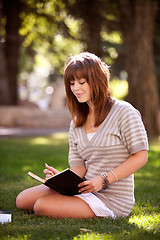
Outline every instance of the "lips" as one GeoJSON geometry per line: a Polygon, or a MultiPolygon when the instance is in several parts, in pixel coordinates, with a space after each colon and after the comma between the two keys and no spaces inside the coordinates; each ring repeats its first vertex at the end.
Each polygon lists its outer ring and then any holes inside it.
{"type": "Polygon", "coordinates": [[[79,98],[84,94],[81,93],[74,93],[77,98],[79,98]]]}

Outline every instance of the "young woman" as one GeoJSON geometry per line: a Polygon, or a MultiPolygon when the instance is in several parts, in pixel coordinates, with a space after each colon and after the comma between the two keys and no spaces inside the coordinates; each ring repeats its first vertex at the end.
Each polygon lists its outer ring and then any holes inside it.
{"type": "MultiPolygon", "coordinates": [[[[41,185],[25,190],[18,195],[16,202],[18,208],[33,211],[38,215],[43,215],[62,218],[67,217],[77,218],[112,217],[127,216],[131,213],[134,203],[134,173],[147,163],[148,157],[147,151],[148,147],[147,135],[142,122],[140,114],[133,106],[126,102],[111,98],[109,84],[109,67],[93,54],[85,52],[70,58],[64,72],[64,79],[68,106],[72,117],[69,134],[69,159],[70,169],[80,176],[85,177],[85,181],[79,185],[81,194],[73,196],[65,196],[54,191],[43,185],[41,185]]],[[[46,165],[45,173],[47,178],[59,172],[52,167],[46,165]]]]}

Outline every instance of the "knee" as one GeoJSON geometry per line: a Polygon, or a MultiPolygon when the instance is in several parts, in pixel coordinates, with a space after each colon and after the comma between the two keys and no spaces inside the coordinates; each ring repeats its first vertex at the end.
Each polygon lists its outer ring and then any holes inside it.
{"type": "Polygon", "coordinates": [[[16,204],[17,208],[23,209],[24,202],[23,193],[22,191],[17,197],[16,200],[16,204]]]}
{"type": "Polygon", "coordinates": [[[30,210],[28,208],[27,201],[27,197],[25,193],[25,190],[23,191],[17,196],[16,200],[16,204],[17,208],[25,210],[25,209],[28,210],[30,210]]]}

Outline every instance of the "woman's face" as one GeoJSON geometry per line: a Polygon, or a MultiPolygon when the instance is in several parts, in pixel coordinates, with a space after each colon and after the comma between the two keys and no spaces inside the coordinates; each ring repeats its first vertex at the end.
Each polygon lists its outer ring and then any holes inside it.
{"type": "Polygon", "coordinates": [[[72,81],[70,81],[70,88],[73,93],[76,97],[79,102],[82,103],[86,102],[89,103],[91,99],[91,94],[90,87],[86,80],[87,79],[81,78],[83,79],[76,79],[72,81]]]}

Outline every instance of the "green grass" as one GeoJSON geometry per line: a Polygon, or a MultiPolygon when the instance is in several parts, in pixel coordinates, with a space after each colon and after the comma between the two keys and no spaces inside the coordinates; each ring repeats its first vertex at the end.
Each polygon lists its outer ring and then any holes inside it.
{"type": "Polygon", "coordinates": [[[13,213],[13,221],[4,225],[0,224],[0,239],[3,240],[56,240],[60,239],[85,240],[97,240],[106,239],[119,240],[126,239],[141,240],[160,239],[160,141],[156,141],[150,144],[149,159],[148,164],[135,174],[135,191],[136,203],[131,214],[128,218],[110,219],[97,218],[95,219],[54,219],[46,217],[38,217],[31,213],[22,211],[16,208],[15,204],[15,200],[18,193],[25,188],[36,185],[36,181],[28,177],[26,173],[30,170],[42,177],[44,177],[43,171],[45,162],[54,166],[58,169],[61,170],[68,167],[67,159],[68,153],[68,134],[59,133],[51,136],[44,137],[0,139],[0,209],[10,209],[13,213]]]}

